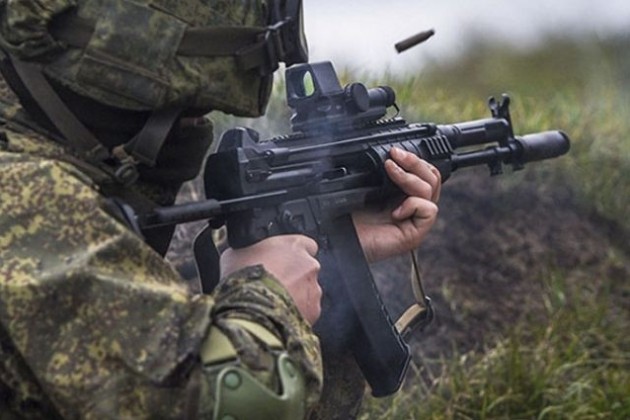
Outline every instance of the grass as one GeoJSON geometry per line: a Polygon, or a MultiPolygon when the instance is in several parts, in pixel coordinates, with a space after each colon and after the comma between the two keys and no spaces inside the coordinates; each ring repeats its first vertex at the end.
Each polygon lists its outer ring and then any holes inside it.
{"type": "MultiPolygon", "coordinates": [[[[551,272],[544,280],[546,284],[545,301],[547,319],[543,322],[518,324],[510,334],[484,353],[471,353],[440,361],[443,369],[440,375],[428,381],[416,380],[402,392],[383,400],[368,399],[361,419],[625,419],[630,418],[630,338],[625,332],[630,331],[630,318],[611,303],[615,301],[612,289],[604,285],[588,293],[565,281],[563,274],[551,272]]],[[[629,290],[625,285],[626,298],[629,290]]]]}

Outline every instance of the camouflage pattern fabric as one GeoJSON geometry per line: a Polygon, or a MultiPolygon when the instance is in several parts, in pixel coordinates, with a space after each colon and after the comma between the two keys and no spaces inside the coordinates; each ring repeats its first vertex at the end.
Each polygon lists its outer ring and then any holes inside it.
{"type": "Polygon", "coordinates": [[[260,0],[227,1],[217,0],[0,0],[0,48],[18,59],[41,62],[47,75],[78,93],[110,106],[132,110],[148,110],[184,104],[188,107],[206,110],[214,109],[242,116],[259,116],[263,114],[271,91],[272,76],[261,77],[257,69],[243,70],[234,56],[199,57],[178,55],[177,51],[187,28],[226,27],[264,28],[268,25],[264,2],[260,0]],[[94,31],[86,48],[73,48],[55,40],[48,30],[49,25],[59,13],[74,11],[82,18],[94,23],[94,31]]]}
{"type": "Polygon", "coordinates": [[[229,321],[234,318],[250,320],[265,327],[279,338],[306,378],[308,408],[318,400],[322,378],[318,342],[281,285],[260,267],[246,269],[224,280],[214,296],[192,295],[173,269],[138,237],[106,211],[98,186],[80,170],[59,158],[68,152],[34,132],[16,130],[5,120],[0,129],[0,414],[0,418],[208,418],[214,407],[215,371],[202,367],[199,352],[211,326],[216,326],[230,339],[239,356],[234,361],[272,389],[277,387],[273,351],[249,332],[229,321]]]}

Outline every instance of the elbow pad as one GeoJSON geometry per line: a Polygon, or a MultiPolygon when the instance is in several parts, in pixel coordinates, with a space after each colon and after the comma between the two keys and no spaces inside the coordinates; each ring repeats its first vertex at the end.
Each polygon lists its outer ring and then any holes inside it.
{"type": "Polygon", "coordinates": [[[278,338],[259,324],[241,319],[230,320],[242,327],[273,351],[275,374],[279,385],[276,391],[260,381],[238,362],[237,352],[227,337],[218,328],[213,327],[201,350],[201,356],[206,378],[216,378],[210,388],[214,388],[214,404],[213,419],[241,420],[254,418],[258,419],[283,420],[303,419],[306,414],[306,388],[304,375],[286,351],[282,351],[282,344],[278,338]]]}

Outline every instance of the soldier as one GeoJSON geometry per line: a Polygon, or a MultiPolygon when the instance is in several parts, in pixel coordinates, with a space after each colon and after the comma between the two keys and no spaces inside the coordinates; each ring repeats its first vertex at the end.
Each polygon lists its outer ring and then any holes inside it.
{"type": "MultiPolygon", "coordinates": [[[[162,260],[173,230],[155,229],[140,238],[128,225],[116,202],[124,201],[139,211],[172,204],[181,183],[196,176],[212,139],[212,126],[203,116],[213,109],[250,117],[263,114],[271,87],[271,74],[280,59],[290,64],[296,57],[268,55],[274,41],[265,28],[278,22],[278,7],[285,2],[181,0],[0,0],[0,48],[2,77],[0,81],[0,418],[303,418],[318,403],[322,382],[320,349],[310,326],[319,318],[321,291],[317,283],[317,243],[300,235],[274,237],[247,248],[227,251],[221,256],[222,281],[213,295],[193,295],[172,267],[162,260]]],[[[357,213],[355,221],[365,253],[374,261],[416,248],[435,220],[440,181],[437,170],[410,154],[395,150],[385,167],[390,177],[408,196],[395,211],[357,213]]],[[[298,27],[284,24],[280,35],[300,36],[298,27]]],[[[286,2],[287,9],[300,2],[286,2]]]]}

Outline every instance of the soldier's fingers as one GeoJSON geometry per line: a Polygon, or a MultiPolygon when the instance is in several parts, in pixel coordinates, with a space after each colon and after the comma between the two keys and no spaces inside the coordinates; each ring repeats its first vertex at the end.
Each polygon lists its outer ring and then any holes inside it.
{"type": "Polygon", "coordinates": [[[403,203],[392,212],[392,217],[395,219],[400,221],[410,219],[415,219],[430,220],[435,219],[438,213],[438,206],[432,201],[416,197],[409,197],[403,201],[403,203]]]}
{"type": "Polygon", "coordinates": [[[309,237],[303,235],[295,234],[291,234],[287,235],[282,235],[273,237],[265,239],[271,243],[277,241],[281,243],[287,241],[291,241],[292,247],[296,250],[304,249],[310,256],[316,256],[318,249],[318,245],[316,241],[309,237]]]}
{"type": "Polygon", "coordinates": [[[398,167],[402,169],[402,173],[397,171],[391,164],[386,164],[386,169],[392,180],[395,183],[408,195],[413,196],[418,196],[429,199],[436,202],[439,198],[441,183],[441,178],[438,170],[432,165],[413,154],[398,148],[393,148],[390,152],[391,159],[398,167]]]}
{"type": "Polygon", "coordinates": [[[316,241],[309,237],[302,235],[294,235],[298,238],[297,240],[302,247],[304,247],[309,255],[313,257],[317,255],[318,249],[318,245],[316,241]]]}
{"type": "MultiPolygon", "coordinates": [[[[420,197],[426,199],[430,199],[434,196],[433,188],[430,183],[426,181],[414,174],[406,171],[395,162],[392,160],[387,160],[385,163],[385,169],[392,182],[400,188],[406,195],[420,197]]],[[[427,172],[431,172],[428,169],[427,167],[427,172]]]]}

